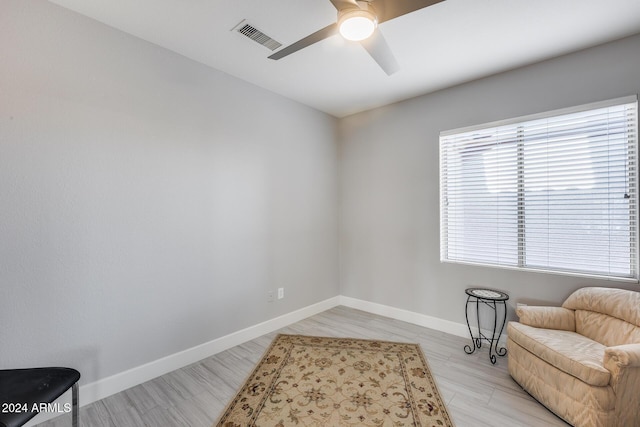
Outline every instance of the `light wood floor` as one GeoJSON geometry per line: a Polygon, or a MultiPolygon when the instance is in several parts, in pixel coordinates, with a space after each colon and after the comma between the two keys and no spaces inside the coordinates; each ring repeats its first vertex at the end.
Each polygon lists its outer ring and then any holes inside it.
{"type": "MultiPolygon", "coordinates": [[[[568,426],[564,422],[523,391],[508,375],[506,357],[498,359],[496,366],[489,363],[488,350],[484,348],[472,355],[465,354],[463,348],[470,340],[395,320],[340,306],[256,339],[81,408],[81,427],[169,427],[173,426],[210,427],[242,384],[277,333],[352,337],[416,343],[420,344],[451,415],[457,427],[568,426]]],[[[38,425],[38,427],[70,427],[70,413],[38,425]]]]}

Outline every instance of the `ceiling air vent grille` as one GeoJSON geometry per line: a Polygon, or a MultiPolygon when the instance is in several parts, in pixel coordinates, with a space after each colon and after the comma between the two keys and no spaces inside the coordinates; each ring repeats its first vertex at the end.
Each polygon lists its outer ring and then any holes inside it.
{"type": "Polygon", "coordinates": [[[244,19],[241,23],[234,27],[239,33],[264,46],[273,51],[283,45],[265,34],[253,26],[248,24],[244,19]]]}

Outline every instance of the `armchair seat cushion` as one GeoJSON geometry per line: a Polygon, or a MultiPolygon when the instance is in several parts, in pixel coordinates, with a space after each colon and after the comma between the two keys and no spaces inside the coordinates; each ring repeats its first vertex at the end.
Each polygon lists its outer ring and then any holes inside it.
{"type": "Polygon", "coordinates": [[[537,328],[511,321],[508,326],[508,336],[516,343],[541,359],[568,374],[579,379],[588,385],[597,386],[608,386],[612,375],[603,365],[605,346],[584,336],[571,331],[537,328]]]}

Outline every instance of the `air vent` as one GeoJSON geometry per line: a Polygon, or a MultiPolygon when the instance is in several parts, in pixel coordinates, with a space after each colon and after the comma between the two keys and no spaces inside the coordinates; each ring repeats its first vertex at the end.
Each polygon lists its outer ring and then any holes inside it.
{"type": "Polygon", "coordinates": [[[246,22],[246,20],[242,20],[239,24],[235,26],[232,30],[237,30],[241,34],[258,43],[266,47],[272,51],[282,46],[282,44],[272,38],[268,36],[258,29],[251,25],[246,22]]]}

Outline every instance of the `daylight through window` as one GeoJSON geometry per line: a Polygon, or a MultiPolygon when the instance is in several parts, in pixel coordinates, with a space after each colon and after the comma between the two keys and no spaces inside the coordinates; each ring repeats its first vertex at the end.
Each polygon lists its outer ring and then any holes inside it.
{"type": "Polygon", "coordinates": [[[637,101],[636,96],[441,133],[440,150],[441,260],[446,261],[631,279],[637,278],[637,101]]]}

